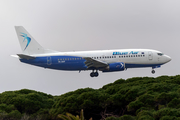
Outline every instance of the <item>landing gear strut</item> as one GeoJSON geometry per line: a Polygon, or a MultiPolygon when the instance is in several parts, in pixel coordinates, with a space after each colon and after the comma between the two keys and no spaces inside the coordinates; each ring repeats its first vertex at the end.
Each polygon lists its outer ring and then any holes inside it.
{"type": "Polygon", "coordinates": [[[152,72],[153,75],[155,72],[154,68],[151,72],[152,72]]]}
{"type": "Polygon", "coordinates": [[[98,77],[99,74],[96,69],[96,72],[94,72],[94,69],[90,74],[91,77],[98,77]]]}

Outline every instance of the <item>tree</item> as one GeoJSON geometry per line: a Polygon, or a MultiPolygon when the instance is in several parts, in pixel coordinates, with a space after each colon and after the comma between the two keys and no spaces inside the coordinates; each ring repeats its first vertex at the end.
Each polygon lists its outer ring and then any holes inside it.
{"type": "Polygon", "coordinates": [[[60,114],[59,113],[58,118],[60,118],[64,120],[84,120],[84,117],[83,108],[80,113],[80,116],[77,115],[75,116],[69,113],[66,113],[66,115],[60,114]]]}

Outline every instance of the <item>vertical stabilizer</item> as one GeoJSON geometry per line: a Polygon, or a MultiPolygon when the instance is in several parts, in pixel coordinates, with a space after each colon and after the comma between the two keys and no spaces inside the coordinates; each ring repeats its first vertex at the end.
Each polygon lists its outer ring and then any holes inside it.
{"type": "Polygon", "coordinates": [[[15,26],[15,27],[19,41],[21,48],[24,54],[30,55],[37,54],[43,54],[45,50],[44,49],[29,33],[23,28],[25,27],[19,26],[15,26]]]}

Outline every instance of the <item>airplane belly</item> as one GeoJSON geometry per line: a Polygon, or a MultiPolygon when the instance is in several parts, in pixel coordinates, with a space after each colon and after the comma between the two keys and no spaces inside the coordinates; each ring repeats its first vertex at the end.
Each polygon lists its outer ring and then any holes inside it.
{"type": "Polygon", "coordinates": [[[135,64],[125,63],[125,67],[128,68],[134,68],[147,67],[153,67],[163,65],[161,64],[135,64]]]}
{"type": "Polygon", "coordinates": [[[71,56],[71,57],[66,56],[66,58],[64,57],[53,57],[52,60],[52,64],[47,66],[47,68],[61,70],[75,70],[73,71],[78,70],[86,70],[87,67],[85,66],[84,62],[85,60],[78,58],[78,59],[71,56]]]}
{"type": "Polygon", "coordinates": [[[60,58],[56,56],[51,57],[53,56],[50,57],[37,57],[36,59],[32,60],[20,59],[21,63],[22,62],[36,66],[42,67],[45,68],[60,70],[86,70],[87,68],[84,63],[86,61],[82,59],[80,60],[71,60],[71,61],[67,59],[68,60],[60,60],[60,58]]]}

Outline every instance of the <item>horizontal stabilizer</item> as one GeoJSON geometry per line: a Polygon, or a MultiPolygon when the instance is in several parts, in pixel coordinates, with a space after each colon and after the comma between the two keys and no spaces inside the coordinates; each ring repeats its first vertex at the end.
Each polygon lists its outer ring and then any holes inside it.
{"type": "Polygon", "coordinates": [[[12,57],[19,58],[19,56],[15,55],[11,55],[12,57]]]}
{"type": "Polygon", "coordinates": [[[22,54],[16,54],[22,59],[27,59],[27,60],[31,59],[35,59],[36,57],[31,56],[22,54]]]}

